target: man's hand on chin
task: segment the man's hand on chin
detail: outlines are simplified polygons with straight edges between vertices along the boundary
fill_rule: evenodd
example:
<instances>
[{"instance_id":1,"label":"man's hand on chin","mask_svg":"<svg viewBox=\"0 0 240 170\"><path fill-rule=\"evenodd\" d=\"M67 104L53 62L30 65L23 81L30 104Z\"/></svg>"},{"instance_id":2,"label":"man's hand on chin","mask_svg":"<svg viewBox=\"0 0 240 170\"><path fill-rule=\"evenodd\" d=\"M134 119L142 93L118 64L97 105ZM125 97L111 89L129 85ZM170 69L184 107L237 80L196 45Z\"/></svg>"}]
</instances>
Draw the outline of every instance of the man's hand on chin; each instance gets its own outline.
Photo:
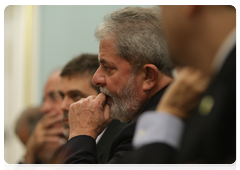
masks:
<instances>
[{"instance_id":1,"label":"man's hand on chin","mask_svg":"<svg viewBox=\"0 0 240 170\"><path fill-rule=\"evenodd\" d=\"M109 105L106 104L106 96L102 93L101 93L96 96L91 96L82 99L77 102L72 104L69 109L69 123L70 131L69 140L74 137L80 135L85 135L90 136L96 139L99 134L105 129L112 120L112 118L110 115L110 109Z\"/></svg>"}]
</instances>

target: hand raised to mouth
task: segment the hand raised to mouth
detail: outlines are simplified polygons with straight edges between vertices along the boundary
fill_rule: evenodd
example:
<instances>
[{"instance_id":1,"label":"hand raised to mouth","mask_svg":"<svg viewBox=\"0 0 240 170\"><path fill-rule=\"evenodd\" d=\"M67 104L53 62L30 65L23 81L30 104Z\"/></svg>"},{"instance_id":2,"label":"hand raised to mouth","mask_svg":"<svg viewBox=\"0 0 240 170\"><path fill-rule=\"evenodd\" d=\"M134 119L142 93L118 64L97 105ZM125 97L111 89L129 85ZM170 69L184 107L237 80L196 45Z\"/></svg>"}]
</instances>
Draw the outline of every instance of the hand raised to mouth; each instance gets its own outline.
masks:
<instances>
[{"instance_id":1,"label":"hand raised to mouth","mask_svg":"<svg viewBox=\"0 0 240 170\"><path fill-rule=\"evenodd\" d=\"M195 108L200 101L200 98L207 88L210 82L210 77L204 74L201 71L194 68L188 67L184 67L186 68L182 68L179 72L179 77L172 83L164 94L158 105L157 109L156 110L160 112L164 112L169 113L178 117L182 119L186 119L190 116L189 114L192 109Z\"/></svg>"},{"instance_id":2,"label":"hand raised to mouth","mask_svg":"<svg viewBox=\"0 0 240 170\"><path fill-rule=\"evenodd\" d=\"M110 115L110 108L108 104L106 104L106 96L102 93L101 93L96 96L90 96L86 98L82 99L77 102L72 104L69 109L69 122L70 132L69 139L70 139L75 136L82 135L92 136L95 140L99 134L105 129L112 120L112 118Z\"/></svg>"}]
</instances>

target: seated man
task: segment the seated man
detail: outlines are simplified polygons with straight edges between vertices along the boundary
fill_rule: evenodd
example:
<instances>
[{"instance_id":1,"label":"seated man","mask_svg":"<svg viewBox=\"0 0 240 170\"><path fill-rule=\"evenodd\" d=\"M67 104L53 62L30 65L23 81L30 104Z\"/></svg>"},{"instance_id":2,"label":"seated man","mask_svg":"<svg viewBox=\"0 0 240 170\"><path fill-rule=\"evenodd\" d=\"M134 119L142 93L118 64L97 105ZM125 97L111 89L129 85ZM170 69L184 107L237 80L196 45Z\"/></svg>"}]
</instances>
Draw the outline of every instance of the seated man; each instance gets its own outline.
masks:
<instances>
[{"instance_id":1,"label":"seated man","mask_svg":"<svg viewBox=\"0 0 240 170\"><path fill-rule=\"evenodd\" d=\"M99 66L98 57L97 55L83 54L75 58L68 63L63 69L60 76L62 77L59 93L62 98L62 102L61 106L63 113L63 120L64 134L66 138L69 138L69 134L68 115L70 105L78 101L82 98L85 98L91 95L96 95L100 92L99 87L92 84L92 77L95 72ZM110 147L113 140L120 131L127 124L122 123L118 120L113 120L98 138L96 139L98 156L99 163L105 163L107 160ZM63 158L59 155L58 163L60 163Z\"/></svg>"},{"instance_id":2,"label":"seated man","mask_svg":"<svg viewBox=\"0 0 240 170\"><path fill-rule=\"evenodd\" d=\"M97 150L95 140L98 136L111 121L113 118L118 119L123 122L128 122L125 128L117 135L112 144L109 154L108 163L118 163L132 151L132 140L137 118L142 112L155 109L164 91L172 80L171 74L172 72L172 66L168 60L168 55L165 42L162 35L161 30L162 30L160 21L158 17L158 8L127 7L122 9L117 10L112 13L105 16L105 21L95 30L95 36L100 40L99 49L99 59L100 65L98 69L95 73L92 80L95 85L100 86L100 95L90 96L71 105L69 109L69 122L70 130L69 139L63 148L61 153L64 157L64 163L98 163ZM67 154L71 151L71 155Z\"/></svg>"},{"instance_id":3,"label":"seated man","mask_svg":"<svg viewBox=\"0 0 240 170\"><path fill-rule=\"evenodd\" d=\"M67 141L63 135L63 129L61 121L62 117L61 104L61 99L58 94L58 90L60 83L61 79L60 74L61 70L55 70L49 77L45 86L44 91L43 102L41 106L41 112L43 115L33 131L26 144L26 152L24 161L21 163L35 164L39 163L40 164L48 164L55 152L62 144Z\"/></svg>"}]
</instances>

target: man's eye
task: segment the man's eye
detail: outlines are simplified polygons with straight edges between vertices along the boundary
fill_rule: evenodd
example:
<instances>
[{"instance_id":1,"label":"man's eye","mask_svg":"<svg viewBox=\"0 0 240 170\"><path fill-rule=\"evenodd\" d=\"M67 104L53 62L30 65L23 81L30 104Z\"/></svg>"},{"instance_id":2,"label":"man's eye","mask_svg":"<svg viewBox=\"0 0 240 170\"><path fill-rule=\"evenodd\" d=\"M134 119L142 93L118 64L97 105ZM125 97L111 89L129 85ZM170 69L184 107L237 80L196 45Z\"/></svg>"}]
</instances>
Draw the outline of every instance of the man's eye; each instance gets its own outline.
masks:
<instances>
[{"instance_id":1,"label":"man's eye","mask_svg":"<svg viewBox=\"0 0 240 170\"><path fill-rule=\"evenodd\" d=\"M64 99L64 94L63 93L59 93L59 96L62 98L60 99Z\"/></svg>"},{"instance_id":2,"label":"man's eye","mask_svg":"<svg viewBox=\"0 0 240 170\"><path fill-rule=\"evenodd\" d=\"M82 96L78 94L74 94L69 97L71 97L73 101L77 101L81 99L82 97Z\"/></svg>"},{"instance_id":3,"label":"man's eye","mask_svg":"<svg viewBox=\"0 0 240 170\"><path fill-rule=\"evenodd\" d=\"M104 65L103 65L105 69L108 69L108 67Z\"/></svg>"},{"instance_id":4,"label":"man's eye","mask_svg":"<svg viewBox=\"0 0 240 170\"><path fill-rule=\"evenodd\" d=\"M107 71L111 70L111 68L105 65L104 64L104 69Z\"/></svg>"},{"instance_id":5,"label":"man's eye","mask_svg":"<svg viewBox=\"0 0 240 170\"><path fill-rule=\"evenodd\" d=\"M59 94L57 93L52 93L51 95L50 93L50 98L54 101L55 101L59 98Z\"/></svg>"}]
</instances>

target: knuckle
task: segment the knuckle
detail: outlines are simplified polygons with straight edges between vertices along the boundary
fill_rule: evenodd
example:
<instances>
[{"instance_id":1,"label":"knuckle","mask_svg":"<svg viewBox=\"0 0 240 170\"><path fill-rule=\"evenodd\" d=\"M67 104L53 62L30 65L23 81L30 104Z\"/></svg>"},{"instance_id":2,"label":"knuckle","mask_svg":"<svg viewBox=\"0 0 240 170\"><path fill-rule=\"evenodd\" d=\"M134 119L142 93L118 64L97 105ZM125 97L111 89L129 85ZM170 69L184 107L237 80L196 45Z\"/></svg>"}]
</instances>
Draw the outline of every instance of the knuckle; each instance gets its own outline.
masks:
<instances>
[{"instance_id":1,"label":"knuckle","mask_svg":"<svg viewBox=\"0 0 240 170\"><path fill-rule=\"evenodd\" d=\"M183 77L179 79L179 83L182 85L186 85L185 86L189 85L189 82L187 78L185 77Z\"/></svg>"},{"instance_id":2,"label":"knuckle","mask_svg":"<svg viewBox=\"0 0 240 170\"><path fill-rule=\"evenodd\" d=\"M95 95L91 95L86 98L95 98L97 96Z\"/></svg>"},{"instance_id":3,"label":"knuckle","mask_svg":"<svg viewBox=\"0 0 240 170\"><path fill-rule=\"evenodd\" d=\"M80 103L79 104L80 101L77 102L73 103L72 103L69 108L69 110L72 109L70 110L74 110L79 107Z\"/></svg>"},{"instance_id":4,"label":"knuckle","mask_svg":"<svg viewBox=\"0 0 240 170\"><path fill-rule=\"evenodd\" d=\"M95 105L97 106L99 106L103 103L99 100L96 100Z\"/></svg>"}]
</instances>

